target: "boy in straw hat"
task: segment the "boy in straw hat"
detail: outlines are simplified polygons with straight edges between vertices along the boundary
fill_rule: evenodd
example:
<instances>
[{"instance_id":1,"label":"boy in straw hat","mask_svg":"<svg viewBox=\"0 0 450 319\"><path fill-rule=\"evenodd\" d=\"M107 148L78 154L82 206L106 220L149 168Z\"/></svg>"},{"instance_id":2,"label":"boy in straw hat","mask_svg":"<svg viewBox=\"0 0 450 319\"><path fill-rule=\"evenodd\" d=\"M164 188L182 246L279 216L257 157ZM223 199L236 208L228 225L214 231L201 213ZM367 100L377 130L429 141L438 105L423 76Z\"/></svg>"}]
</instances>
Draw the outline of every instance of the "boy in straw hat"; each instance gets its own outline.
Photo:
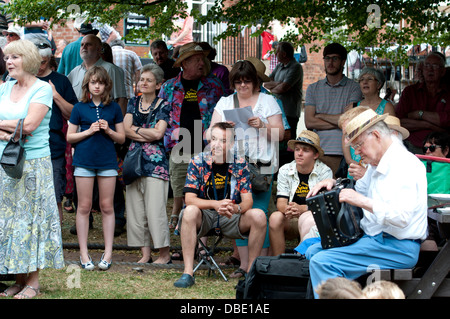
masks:
<instances>
[{"instance_id":1,"label":"boy in straw hat","mask_svg":"<svg viewBox=\"0 0 450 319\"><path fill-rule=\"evenodd\" d=\"M332 178L333 175L331 169L318 159L323 155L323 151L320 145L320 137L315 133L308 130L304 130L298 135L297 139L288 141L289 147L294 150L294 161L284 165L279 170L277 182L277 207L278 211L272 213L269 219L269 234L272 252L273 256L285 253L285 238L294 239L300 237L301 241L307 238L316 237L317 229L315 225L314 219L306 204L306 196L311 188L312 188L319 182L323 180Z\"/></svg>"},{"instance_id":2,"label":"boy in straw hat","mask_svg":"<svg viewBox=\"0 0 450 319\"><path fill-rule=\"evenodd\" d=\"M339 200L362 208L365 216L361 221L361 227L365 234L361 239L352 245L324 250L319 243L308 248L305 255L310 261L310 272L313 288L329 278L341 276L351 279L355 279L366 273L369 265L376 265L381 269L394 269L411 268L416 264L419 254L421 240L426 239L427 225L427 184L425 168L418 158L406 150L403 146L392 139L390 130L384 121L387 115L378 115L372 110L367 110L349 121L345 128L347 141L368 165L367 171L363 178L357 181L354 189L343 189L339 195ZM317 184L309 193L308 197L314 196L324 187L329 190L335 185L335 180L329 179Z\"/></svg>"}]
</instances>

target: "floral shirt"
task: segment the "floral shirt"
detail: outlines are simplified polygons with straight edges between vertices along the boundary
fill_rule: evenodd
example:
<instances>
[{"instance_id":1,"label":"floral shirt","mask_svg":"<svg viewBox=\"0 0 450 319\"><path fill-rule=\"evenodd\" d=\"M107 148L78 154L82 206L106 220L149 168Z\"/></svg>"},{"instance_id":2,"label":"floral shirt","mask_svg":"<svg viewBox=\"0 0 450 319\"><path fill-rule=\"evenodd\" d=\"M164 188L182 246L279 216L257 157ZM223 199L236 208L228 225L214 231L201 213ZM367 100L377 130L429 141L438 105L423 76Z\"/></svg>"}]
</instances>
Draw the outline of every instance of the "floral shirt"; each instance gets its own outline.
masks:
<instances>
[{"instance_id":1,"label":"floral shirt","mask_svg":"<svg viewBox=\"0 0 450 319\"><path fill-rule=\"evenodd\" d=\"M187 174L184 192L193 192L197 194L199 198L206 199L207 197L205 193L206 185L212 174L212 169L213 159L210 152L202 152L192 158L189 164ZM229 167L228 171L231 175L231 179L230 183L232 192L230 199L235 201L237 204L241 202L241 194L246 193L251 193L250 173L247 162L244 158L236 158L234 162Z\"/></svg>"},{"instance_id":2,"label":"floral shirt","mask_svg":"<svg viewBox=\"0 0 450 319\"><path fill-rule=\"evenodd\" d=\"M178 76L167 81L163 85L160 90L159 97L166 99L172 107L170 114L170 126L166 132L164 140L166 146L170 151L178 142L178 136L180 125L181 108L183 104L185 93L181 80L182 71ZM216 102L224 95L224 87L220 80L213 76L209 76L200 78L197 95L198 99L200 113L202 120L202 132L204 133L209 127Z\"/></svg>"},{"instance_id":3,"label":"floral shirt","mask_svg":"<svg viewBox=\"0 0 450 319\"><path fill-rule=\"evenodd\" d=\"M159 140L147 143L141 143L132 141L129 147L129 151L139 146L143 148L143 156L142 160L143 168L143 176L157 178L165 180L169 180L168 159L164 144L164 140L163 138ZM133 125L145 128L154 128L158 121L162 120L169 123L170 119L171 106L167 101L163 101L151 114L144 114L139 111L139 101L140 97L133 97L129 102L127 108L127 113L131 113L133 116ZM151 117L148 125L147 123L148 116L152 116Z\"/></svg>"}]
</instances>

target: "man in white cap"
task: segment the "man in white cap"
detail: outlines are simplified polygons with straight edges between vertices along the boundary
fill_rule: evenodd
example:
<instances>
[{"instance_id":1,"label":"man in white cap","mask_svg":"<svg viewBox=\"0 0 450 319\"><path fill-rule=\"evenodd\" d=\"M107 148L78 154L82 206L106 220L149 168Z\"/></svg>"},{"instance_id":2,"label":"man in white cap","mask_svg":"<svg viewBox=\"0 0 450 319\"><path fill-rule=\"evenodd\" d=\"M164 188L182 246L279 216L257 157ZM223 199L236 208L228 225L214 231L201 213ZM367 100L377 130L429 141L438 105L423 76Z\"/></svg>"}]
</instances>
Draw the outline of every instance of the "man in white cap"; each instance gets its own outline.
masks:
<instances>
[{"instance_id":1,"label":"man in white cap","mask_svg":"<svg viewBox=\"0 0 450 319\"><path fill-rule=\"evenodd\" d=\"M204 50L201 46L194 42L190 42L181 46L178 57L173 66L183 68L178 76L165 82L160 90L159 97L166 99L172 106L171 120L165 138L165 144L171 151L169 171L174 200L174 206L172 212L171 221L175 224L183 204L183 190L189 162L193 155L202 151L205 145L203 138L205 132L209 127L214 108L219 99L224 95L224 86L216 77L205 77L205 59L209 52Z\"/></svg>"},{"instance_id":2,"label":"man in white cap","mask_svg":"<svg viewBox=\"0 0 450 319\"><path fill-rule=\"evenodd\" d=\"M369 109L349 121L344 130L348 142L369 166L365 175L355 183L355 189L342 189L339 195L339 201L362 208L364 215L360 225L365 234L356 243L342 247L323 249L320 243L310 246L306 252L306 256L310 261L310 272L313 289L328 278L341 277L355 279L366 273L371 265L380 269L400 269L411 268L417 263L421 243L427 236L427 182L425 168L418 158L406 150L403 146L392 139L391 131L384 121L388 114L379 115ZM335 184L335 180L329 179L317 184L307 196L314 196L325 186L329 191Z\"/></svg>"},{"instance_id":3,"label":"man in white cap","mask_svg":"<svg viewBox=\"0 0 450 319\"><path fill-rule=\"evenodd\" d=\"M21 39L22 29L21 27L12 25L13 26L9 26L9 27L7 30L3 30L2 33L6 38L7 40L7 44L8 44L13 41L19 40Z\"/></svg>"}]
</instances>

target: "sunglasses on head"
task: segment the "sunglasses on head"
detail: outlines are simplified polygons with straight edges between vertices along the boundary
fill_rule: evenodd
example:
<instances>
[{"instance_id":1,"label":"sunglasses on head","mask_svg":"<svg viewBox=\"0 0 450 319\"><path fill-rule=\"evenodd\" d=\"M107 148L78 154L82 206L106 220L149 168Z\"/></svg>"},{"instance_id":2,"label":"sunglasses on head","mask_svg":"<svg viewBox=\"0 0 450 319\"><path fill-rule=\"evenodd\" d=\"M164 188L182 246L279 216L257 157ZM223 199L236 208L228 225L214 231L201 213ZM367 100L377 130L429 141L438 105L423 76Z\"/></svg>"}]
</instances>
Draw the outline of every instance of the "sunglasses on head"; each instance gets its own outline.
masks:
<instances>
[{"instance_id":1,"label":"sunglasses on head","mask_svg":"<svg viewBox=\"0 0 450 319\"><path fill-rule=\"evenodd\" d=\"M436 145L432 144L434 145L427 146L423 146L423 152L426 153L429 148L430 152L433 152L437 149L435 148L439 148L442 146Z\"/></svg>"}]
</instances>

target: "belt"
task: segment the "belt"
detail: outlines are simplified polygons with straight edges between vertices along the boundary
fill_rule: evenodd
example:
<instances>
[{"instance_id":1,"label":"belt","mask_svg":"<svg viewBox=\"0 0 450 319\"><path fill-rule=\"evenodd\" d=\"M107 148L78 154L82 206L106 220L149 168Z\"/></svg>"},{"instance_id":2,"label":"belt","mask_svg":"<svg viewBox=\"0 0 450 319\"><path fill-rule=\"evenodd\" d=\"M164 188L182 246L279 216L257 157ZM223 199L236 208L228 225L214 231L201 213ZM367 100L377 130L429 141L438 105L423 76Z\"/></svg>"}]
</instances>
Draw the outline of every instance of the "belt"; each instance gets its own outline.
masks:
<instances>
[{"instance_id":1,"label":"belt","mask_svg":"<svg viewBox=\"0 0 450 319\"><path fill-rule=\"evenodd\" d=\"M393 238L397 239L397 238L388 233L383 232L383 234L382 232L383 237L388 238ZM405 240L410 240L419 244L422 244L423 242L423 240L419 239L407 239Z\"/></svg>"}]
</instances>

